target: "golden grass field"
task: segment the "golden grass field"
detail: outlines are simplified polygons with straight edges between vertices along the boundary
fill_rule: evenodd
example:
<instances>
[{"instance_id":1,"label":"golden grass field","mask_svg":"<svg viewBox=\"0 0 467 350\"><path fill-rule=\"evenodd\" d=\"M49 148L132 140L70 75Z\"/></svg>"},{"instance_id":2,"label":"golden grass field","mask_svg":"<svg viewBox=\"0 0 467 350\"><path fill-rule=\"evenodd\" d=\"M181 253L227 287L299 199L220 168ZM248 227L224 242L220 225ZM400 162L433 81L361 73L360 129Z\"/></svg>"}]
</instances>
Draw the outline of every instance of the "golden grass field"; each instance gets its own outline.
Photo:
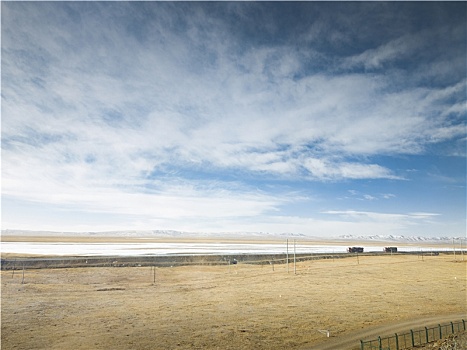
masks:
<instances>
[{"instance_id":1,"label":"golden grass field","mask_svg":"<svg viewBox=\"0 0 467 350\"><path fill-rule=\"evenodd\" d=\"M156 284L153 283L154 274L151 267L114 267L26 270L23 281L22 270L1 272L2 294L1 332L2 349L227 349L310 349L315 345L346 336L364 328L423 317L467 313L466 286L466 262L460 256L442 255L422 257L415 255L361 256L342 259L317 260L298 263L295 275L291 264L289 274L285 265L266 266L243 264L227 266L190 266L156 269ZM330 330L332 336L328 338L318 330Z\"/></svg>"}]
</instances>

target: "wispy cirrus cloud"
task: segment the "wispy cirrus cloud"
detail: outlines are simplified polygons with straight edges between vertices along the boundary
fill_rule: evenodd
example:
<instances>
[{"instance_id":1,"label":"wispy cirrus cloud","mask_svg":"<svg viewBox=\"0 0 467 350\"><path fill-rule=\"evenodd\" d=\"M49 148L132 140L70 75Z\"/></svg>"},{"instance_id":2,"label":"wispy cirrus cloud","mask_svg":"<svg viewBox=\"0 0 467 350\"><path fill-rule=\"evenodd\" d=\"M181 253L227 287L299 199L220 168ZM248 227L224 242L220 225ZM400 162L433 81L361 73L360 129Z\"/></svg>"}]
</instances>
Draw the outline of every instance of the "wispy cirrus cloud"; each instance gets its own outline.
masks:
<instances>
[{"instance_id":1,"label":"wispy cirrus cloud","mask_svg":"<svg viewBox=\"0 0 467 350\"><path fill-rule=\"evenodd\" d=\"M203 4L151 3L3 3L2 8L2 193L27 200L57 204L74 203L88 211L99 210L149 216L152 208L170 218L187 215L203 217L247 217L279 211L287 205L289 192L258 193L246 179L267 179L316 183L375 180L399 181L407 178L400 169L382 161L380 156L397 157L424 154L431 146L465 137L465 77L452 78L446 73L443 84L427 85L404 76L404 67L396 63L432 46L430 39L437 29L423 29L407 34L381 29L384 39L358 37L357 32L333 29L328 48L316 34L325 35L330 5L301 5L317 9L314 25L303 31L304 22L285 27L278 10L268 11L260 4L217 4L215 11ZM424 71L424 64L434 66L450 57L433 55L409 71ZM191 196L173 192L180 184L190 182ZM441 32L456 35L450 42L463 37L456 28L441 27ZM225 174L232 174L240 189L231 190L232 181L223 179ZM232 13L242 19L242 27L230 19ZM349 50L358 41L363 49L358 52ZM335 14L344 20L343 26L350 25L341 12ZM258 30L258 18L267 22ZM210 178L197 179L195 174L202 174ZM347 49L337 50L337 43L344 45ZM161 177L170 185L162 186ZM382 69L391 64L391 71Z\"/></svg>"},{"instance_id":2,"label":"wispy cirrus cloud","mask_svg":"<svg viewBox=\"0 0 467 350\"><path fill-rule=\"evenodd\" d=\"M343 218L354 220L368 220L382 222L394 221L415 220L421 220L433 218L440 215L439 213L407 213L403 214L389 213L383 213L362 211L348 210L331 210L322 212L325 214L335 215L339 216Z\"/></svg>"},{"instance_id":3,"label":"wispy cirrus cloud","mask_svg":"<svg viewBox=\"0 0 467 350\"><path fill-rule=\"evenodd\" d=\"M396 195L391 193L373 193L371 194L367 193L363 193L359 191L352 189L346 191L351 196L345 196L340 199L350 199L354 200L355 199L361 201L375 201L383 199L385 200L392 199L396 198Z\"/></svg>"}]
</instances>

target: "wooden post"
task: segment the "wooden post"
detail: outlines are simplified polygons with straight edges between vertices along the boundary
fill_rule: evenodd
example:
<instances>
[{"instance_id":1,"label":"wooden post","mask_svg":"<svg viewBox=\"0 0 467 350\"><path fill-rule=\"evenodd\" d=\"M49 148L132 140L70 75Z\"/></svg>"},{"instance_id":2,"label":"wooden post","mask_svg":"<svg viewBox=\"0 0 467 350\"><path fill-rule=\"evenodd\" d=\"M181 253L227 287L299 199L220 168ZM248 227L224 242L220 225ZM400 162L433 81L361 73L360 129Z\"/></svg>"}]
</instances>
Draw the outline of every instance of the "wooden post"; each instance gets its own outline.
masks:
<instances>
[{"instance_id":1,"label":"wooden post","mask_svg":"<svg viewBox=\"0 0 467 350\"><path fill-rule=\"evenodd\" d=\"M23 263L22 278L21 284L24 284L24 269L25 271L24 265L24 261Z\"/></svg>"},{"instance_id":2,"label":"wooden post","mask_svg":"<svg viewBox=\"0 0 467 350\"><path fill-rule=\"evenodd\" d=\"M286 241L286 252L287 268L287 273L289 273L289 260L288 245L288 238Z\"/></svg>"},{"instance_id":3,"label":"wooden post","mask_svg":"<svg viewBox=\"0 0 467 350\"><path fill-rule=\"evenodd\" d=\"M153 278L153 282L155 285L156 279L156 266L154 266L153 269L154 269Z\"/></svg>"}]
</instances>

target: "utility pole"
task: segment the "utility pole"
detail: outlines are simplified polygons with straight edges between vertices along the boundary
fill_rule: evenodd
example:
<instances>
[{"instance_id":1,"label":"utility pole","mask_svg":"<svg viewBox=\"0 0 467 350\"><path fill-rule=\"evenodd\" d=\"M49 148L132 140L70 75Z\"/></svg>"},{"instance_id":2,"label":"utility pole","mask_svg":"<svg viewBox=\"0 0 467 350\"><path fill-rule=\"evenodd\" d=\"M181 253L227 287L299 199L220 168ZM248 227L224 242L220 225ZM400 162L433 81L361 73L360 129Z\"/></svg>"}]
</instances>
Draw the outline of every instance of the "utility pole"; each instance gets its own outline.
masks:
<instances>
[{"instance_id":1,"label":"utility pole","mask_svg":"<svg viewBox=\"0 0 467 350\"><path fill-rule=\"evenodd\" d=\"M456 260L456 253L454 239L453 237L452 241L453 239L453 244L454 256L454 260Z\"/></svg>"},{"instance_id":2,"label":"utility pole","mask_svg":"<svg viewBox=\"0 0 467 350\"><path fill-rule=\"evenodd\" d=\"M462 261L464 261L464 253L462 245L462 242L463 238L460 238L460 248L462 257Z\"/></svg>"},{"instance_id":3,"label":"utility pole","mask_svg":"<svg viewBox=\"0 0 467 350\"><path fill-rule=\"evenodd\" d=\"M296 241L294 238L294 274L296 274Z\"/></svg>"}]
</instances>

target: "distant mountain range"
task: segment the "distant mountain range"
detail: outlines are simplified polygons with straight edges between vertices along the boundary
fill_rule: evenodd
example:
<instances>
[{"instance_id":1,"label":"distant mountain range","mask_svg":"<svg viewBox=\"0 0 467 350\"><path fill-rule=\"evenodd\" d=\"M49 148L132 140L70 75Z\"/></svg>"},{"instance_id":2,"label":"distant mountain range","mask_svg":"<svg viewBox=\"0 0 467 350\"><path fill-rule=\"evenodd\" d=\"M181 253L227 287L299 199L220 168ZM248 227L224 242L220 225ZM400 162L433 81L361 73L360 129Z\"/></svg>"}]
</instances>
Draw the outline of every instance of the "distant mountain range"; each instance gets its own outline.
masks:
<instances>
[{"instance_id":1,"label":"distant mountain range","mask_svg":"<svg viewBox=\"0 0 467 350\"><path fill-rule=\"evenodd\" d=\"M447 243L452 242L453 239L458 241L462 237L446 237L448 236L440 237L434 237L414 236L392 235L372 235L368 236L348 235L342 235L338 237L340 239L356 241L362 240L369 241L367 240L374 241L383 241L406 242L445 242Z\"/></svg>"},{"instance_id":2,"label":"distant mountain range","mask_svg":"<svg viewBox=\"0 0 467 350\"><path fill-rule=\"evenodd\" d=\"M182 238L191 239L202 238L209 239L207 238L254 239L283 239L288 238L295 239L323 239L325 238L312 237L299 233L285 233L251 232L191 232L171 230L135 230L83 232L69 232L49 231L15 230L7 229L2 231L2 235L7 236L39 236L68 237L72 236L79 237L117 237L140 238Z\"/></svg>"},{"instance_id":3,"label":"distant mountain range","mask_svg":"<svg viewBox=\"0 0 467 350\"><path fill-rule=\"evenodd\" d=\"M188 232L172 230L129 230L115 231L93 232L67 232L45 231L11 230L2 230L2 235L37 236L66 236L89 237L102 237L157 238L234 238L248 239L246 238L271 239L284 239L288 238L295 239L318 240L357 241L402 242L428 242L447 243L452 242L453 239L457 241L466 238L454 237L434 237L414 236L392 235L372 235L368 236L356 235L343 235L336 237L314 237L299 233L285 233L251 232Z\"/></svg>"}]
</instances>

